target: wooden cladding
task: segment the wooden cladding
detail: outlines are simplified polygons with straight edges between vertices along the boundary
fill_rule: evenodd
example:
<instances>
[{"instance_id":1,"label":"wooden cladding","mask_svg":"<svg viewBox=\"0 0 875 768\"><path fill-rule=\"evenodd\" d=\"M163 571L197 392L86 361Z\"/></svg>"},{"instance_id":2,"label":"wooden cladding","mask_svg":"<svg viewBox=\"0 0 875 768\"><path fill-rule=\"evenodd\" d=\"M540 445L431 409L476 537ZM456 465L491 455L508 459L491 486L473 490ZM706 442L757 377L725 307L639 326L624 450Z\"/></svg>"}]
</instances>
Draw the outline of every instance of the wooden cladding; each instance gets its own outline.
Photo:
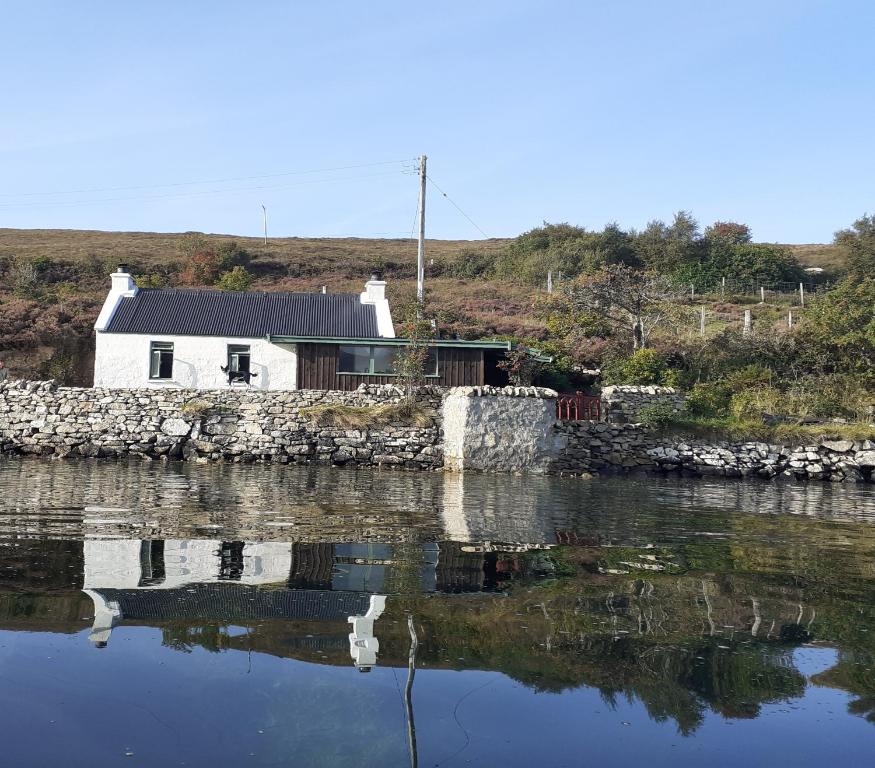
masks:
<instances>
[{"instance_id":1,"label":"wooden cladding","mask_svg":"<svg viewBox=\"0 0 875 768\"><path fill-rule=\"evenodd\" d=\"M297 385L299 389L339 390L346 391L354 390L361 384L395 384L398 380L396 376L384 375L342 374L338 373L339 344L297 343L298 367ZM445 387L460 386L478 386L484 384L484 354L482 349L473 349L442 347L438 351L438 377L428 377L427 383Z\"/></svg>"}]
</instances>

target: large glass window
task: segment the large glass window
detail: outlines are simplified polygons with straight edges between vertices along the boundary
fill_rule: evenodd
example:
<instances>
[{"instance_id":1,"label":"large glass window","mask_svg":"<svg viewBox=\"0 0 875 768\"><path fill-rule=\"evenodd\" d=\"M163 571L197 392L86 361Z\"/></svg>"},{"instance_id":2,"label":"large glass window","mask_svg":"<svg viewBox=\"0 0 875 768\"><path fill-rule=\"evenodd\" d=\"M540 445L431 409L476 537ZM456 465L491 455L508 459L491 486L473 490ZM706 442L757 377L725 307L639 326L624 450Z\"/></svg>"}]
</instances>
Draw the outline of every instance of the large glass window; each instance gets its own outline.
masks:
<instances>
[{"instance_id":1,"label":"large glass window","mask_svg":"<svg viewBox=\"0 0 875 768\"><path fill-rule=\"evenodd\" d=\"M250 372L250 349L249 345L228 345L228 368L229 372Z\"/></svg>"},{"instance_id":2,"label":"large glass window","mask_svg":"<svg viewBox=\"0 0 875 768\"><path fill-rule=\"evenodd\" d=\"M372 372L375 374L394 375L395 371L394 366L394 361L397 348L385 346L375 346L371 347L373 362L373 368Z\"/></svg>"},{"instance_id":3,"label":"large glass window","mask_svg":"<svg viewBox=\"0 0 875 768\"><path fill-rule=\"evenodd\" d=\"M150 347L150 379L172 379L173 371L173 364L174 346L172 342L151 342Z\"/></svg>"},{"instance_id":4,"label":"large glass window","mask_svg":"<svg viewBox=\"0 0 875 768\"><path fill-rule=\"evenodd\" d=\"M339 350L338 372L347 373L366 374L371 373L371 347L364 345L342 345Z\"/></svg>"},{"instance_id":5,"label":"large glass window","mask_svg":"<svg viewBox=\"0 0 875 768\"><path fill-rule=\"evenodd\" d=\"M379 345L341 345L339 349L338 372L346 374L375 375L391 376L396 375L394 364L395 357L402 348L397 346ZM438 351L436 347L429 347L424 370L426 376L438 376Z\"/></svg>"}]
</instances>

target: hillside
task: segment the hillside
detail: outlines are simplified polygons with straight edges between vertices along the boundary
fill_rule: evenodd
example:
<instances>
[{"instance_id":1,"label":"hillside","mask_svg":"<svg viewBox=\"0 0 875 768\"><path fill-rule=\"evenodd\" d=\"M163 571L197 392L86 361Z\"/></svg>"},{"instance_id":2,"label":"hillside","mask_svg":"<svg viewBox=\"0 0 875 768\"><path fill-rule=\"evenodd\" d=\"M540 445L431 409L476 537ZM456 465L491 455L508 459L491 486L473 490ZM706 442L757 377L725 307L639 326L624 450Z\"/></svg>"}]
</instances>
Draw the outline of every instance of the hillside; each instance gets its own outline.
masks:
<instances>
[{"instance_id":1,"label":"hillside","mask_svg":"<svg viewBox=\"0 0 875 768\"><path fill-rule=\"evenodd\" d=\"M78 230L34 230L0 229L0 355L4 355L14 375L55 376L75 383L89 383L91 367L92 325L107 289L109 272L119 263L128 263L135 274L151 276L161 284L176 285L186 257L179 251L188 233L110 232ZM248 268L255 278L252 289L316 291L325 285L329 291L357 292L375 267L383 270L393 302L412 296L415 286L416 242L410 239L306 238L275 238L266 244L259 238L207 234L211 246L235 246L247 252ZM545 324L531 310L540 290L505 279L477 277L476 264L493 260L509 245L509 239L426 241L427 286L443 330L469 338L502 335L542 339L546 333ZM836 267L838 258L835 247L827 245L788 246L804 266ZM36 265L31 289L22 291L16 265Z\"/></svg>"}]
</instances>

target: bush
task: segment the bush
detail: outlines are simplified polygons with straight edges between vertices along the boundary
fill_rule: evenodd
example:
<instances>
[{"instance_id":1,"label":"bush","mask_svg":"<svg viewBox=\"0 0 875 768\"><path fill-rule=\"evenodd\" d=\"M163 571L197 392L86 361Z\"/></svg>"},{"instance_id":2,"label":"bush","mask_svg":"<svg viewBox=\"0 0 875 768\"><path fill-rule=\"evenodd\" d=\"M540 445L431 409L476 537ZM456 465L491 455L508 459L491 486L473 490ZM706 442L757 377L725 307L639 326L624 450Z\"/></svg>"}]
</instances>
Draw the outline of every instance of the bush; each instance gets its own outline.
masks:
<instances>
[{"instance_id":1,"label":"bush","mask_svg":"<svg viewBox=\"0 0 875 768\"><path fill-rule=\"evenodd\" d=\"M641 407L638 413L638 421L647 427L652 428L664 427L676 420L677 416L673 408L667 405L658 403Z\"/></svg>"},{"instance_id":2,"label":"bush","mask_svg":"<svg viewBox=\"0 0 875 768\"><path fill-rule=\"evenodd\" d=\"M675 386L678 380L678 372L670 368L665 358L655 350L647 348L637 350L626 358L616 358L608 362L602 369L602 379L607 384L634 385L652 385Z\"/></svg>"},{"instance_id":3,"label":"bush","mask_svg":"<svg viewBox=\"0 0 875 768\"><path fill-rule=\"evenodd\" d=\"M246 291L251 285L253 281L252 275L242 266L234 266L230 271L223 272L216 285L222 290L235 291Z\"/></svg>"},{"instance_id":4,"label":"bush","mask_svg":"<svg viewBox=\"0 0 875 768\"><path fill-rule=\"evenodd\" d=\"M695 417L714 417L728 414L732 398L732 389L723 382L696 383L686 396L685 409L688 414Z\"/></svg>"}]
</instances>

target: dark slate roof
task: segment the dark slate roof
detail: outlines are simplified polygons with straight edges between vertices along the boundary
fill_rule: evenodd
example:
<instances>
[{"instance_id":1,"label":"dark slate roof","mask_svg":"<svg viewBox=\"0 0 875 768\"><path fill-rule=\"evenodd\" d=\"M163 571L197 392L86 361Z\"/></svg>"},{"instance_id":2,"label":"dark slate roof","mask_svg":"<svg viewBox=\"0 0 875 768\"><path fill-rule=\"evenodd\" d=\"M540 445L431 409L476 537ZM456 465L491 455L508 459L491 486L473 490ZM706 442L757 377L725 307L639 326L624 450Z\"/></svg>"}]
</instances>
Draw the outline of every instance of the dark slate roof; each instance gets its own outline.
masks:
<instances>
[{"instance_id":1,"label":"dark slate roof","mask_svg":"<svg viewBox=\"0 0 875 768\"><path fill-rule=\"evenodd\" d=\"M361 303L357 294L335 294L284 292L242 292L201 289L153 289L139 289L135 296L122 298L106 330L112 333L126 333L244 337L260 337L271 335L370 338L379 337L375 306Z\"/></svg>"},{"instance_id":2,"label":"dark slate roof","mask_svg":"<svg viewBox=\"0 0 875 768\"><path fill-rule=\"evenodd\" d=\"M194 583L181 588L161 589L117 589L103 588L95 590L107 600L117 602L123 619L138 620L152 620L195 619L225 621L249 619L345 620L349 616L365 614L370 607L370 594L363 593L267 588L232 583L214 584Z\"/></svg>"}]
</instances>

